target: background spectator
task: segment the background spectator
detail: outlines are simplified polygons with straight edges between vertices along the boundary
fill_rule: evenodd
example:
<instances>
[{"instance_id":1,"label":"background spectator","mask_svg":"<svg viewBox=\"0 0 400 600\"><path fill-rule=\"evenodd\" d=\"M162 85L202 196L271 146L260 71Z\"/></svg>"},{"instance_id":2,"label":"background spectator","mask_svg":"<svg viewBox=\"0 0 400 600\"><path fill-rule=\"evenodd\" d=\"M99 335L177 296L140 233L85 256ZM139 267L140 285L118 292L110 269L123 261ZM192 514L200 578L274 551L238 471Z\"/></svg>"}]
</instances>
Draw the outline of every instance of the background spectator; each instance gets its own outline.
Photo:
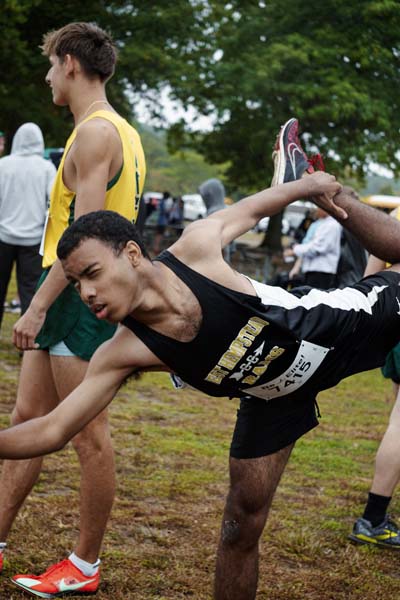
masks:
<instances>
[{"instance_id":1,"label":"background spectator","mask_svg":"<svg viewBox=\"0 0 400 600\"><path fill-rule=\"evenodd\" d=\"M177 226L181 226L183 224L184 214L184 203L182 197L178 196L173 199L173 203L171 209L169 213L169 224Z\"/></svg>"},{"instance_id":2,"label":"background spectator","mask_svg":"<svg viewBox=\"0 0 400 600\"><path fill-rule=\"evenodd\" d=\"M226 208L225 201L225 190L224 186L220 180L215 178L211 178L202 183L199 187L199 191L207 210L206 217L222 209ZM234 250L234 241L224 249L224 257L227 262L230 262L232 253Z\"/></svg>"},{"instance_id":3,"label":"background spectator","mask_svg":"<svg viewBox=\"0 0 400 600\"><path fill-rule=\"evenodd\" d=\"M172 201L169 191L164 191L162 197L158 203L158 213L156 233L154 239L153 251L155 255L159 254L161 250L161 245L169 219L169 210L171 206Z\"/></svg>"},{"instance_id":4,"label":"background spectator","mask_svg":"<svg viewBox=\"0 0 400 600\"><path fill-rule=\"evenodd\" d=\"M336 287L343 288L352 285L363 278L367 263L367 252L360 242L346 229L342 227L341 242L341 248L340 257L337 269L336 282Z\"/></svg>"},{"instance_id":5,"label":"background spectator","mask_svg":"<svg viewBox=\"0 0 400 600\"><path fill-rule=\"evenodd\" d=\"M296 244L291 248L284 250L284 257L294 256L298 259L290 273L290 277L293 277L301 270L304 275L304 283L309 286L324 289L334 288L337 269L340 256L341 225L332 217L319 207L316 211L317 220L311 224L301 244Z\"/></svg>"},{"instance_id":6,"label":"background spectator","mask_svg":"<svg viewBox=\"0 0 400 600\"><path fill-rule=\"evenodd\" d=\"M44 147L43 135L39 127L33 123L25 123L19 127L13 139L10 155L0 159L0 327L3 315L4 303L13 266L16 262L17 274L17 282L22 314L27 309L34 293L37 281L41 273L41 257L39 253L40 242L43 232L49 195L56 171L53 162L43 159Z\"/></svg>"}]
</instances>

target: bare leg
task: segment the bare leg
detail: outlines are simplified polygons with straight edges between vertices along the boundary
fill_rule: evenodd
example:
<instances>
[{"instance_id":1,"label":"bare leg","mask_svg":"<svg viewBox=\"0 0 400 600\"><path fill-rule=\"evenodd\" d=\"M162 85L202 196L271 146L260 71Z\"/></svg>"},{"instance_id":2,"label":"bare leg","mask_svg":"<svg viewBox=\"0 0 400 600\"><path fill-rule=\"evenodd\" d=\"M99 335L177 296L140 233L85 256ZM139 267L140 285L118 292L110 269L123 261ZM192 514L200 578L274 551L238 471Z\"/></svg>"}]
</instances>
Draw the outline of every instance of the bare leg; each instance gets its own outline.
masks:
<instances>
[{"instance_id":1,"label":"bare leg","mask_svg":"<svg viewBox=\"0 0 400 600\"><path fill-rule=\"evenodd\" d=\"M258 575L259 540L265 524L274 494L291 452L294 444L271 455L254 459L230 459L230 470L231 484L223 517L220 542L217 557L215 588L215 600L254 600L256 594Z\"/></svg>"},{"instance_id":2,"label":"bare leg","mask_svg":"<svg viewBox=\"0 0 400 600\"><path fill-rule=\"evenodd\" d=\"M77 556L91 563L96 561L100 553L101 544L114 499L115 489L115 475L114 454L112 446L107 417L107 411L103 411L74 438L72 442L80 460L81 472L80 499L80 534L78 543L74 550ZM64 399L83 379L87 369L88 363L76 357L51 356L51 361L55 381L60 398Z\"/></svg>"},{"instance_id":3,"label":"bare leg","mask_svg":"<svg viewBox=\"0 0 400 600\"><path fill-rule=\"evenodd\" d=\"M344 220L339 219L343 226L350 230L368 251L375 256L389 263L396 263L400 262L400 222L392 217L379 210L369 206L361 201L355 191L345 186L342 191L335 196L334 200L335 204L346 211L348 215L348 219ZM320 204L319 199L315 198L316 203L329 212L332 212L329 208Z\"/></svg>"},{"instance_id":4,"label":"bare leg","mask_svg":"<svg viewBox=\"0 0 400 600\"><path fill-rule=\"evenodd\" d=\"M397 387L397 396L391 414L388 426L380 444L376 457L375 464L375 471L371 491L376 494L389 497L393 495L394 490L400 479L400 394Z\"/></svg>"},{"instance_id":5,"label":"bare leg","mask_svg":"<svg viewBox=\"0 0 400 600\"><path fill-rule=\"evenodd\" d=\"M53 382L48 353L43 351L31 351L24 354L21 370L16 404L12 414L11 421L13 425L20 423L31 418L46 414L58 404L58 397ZM4 461L0 482L0 541L5 541L14 520L21 506L38 478L42 463L42 457L18 461Z\"/></svg>"}]
</instances>

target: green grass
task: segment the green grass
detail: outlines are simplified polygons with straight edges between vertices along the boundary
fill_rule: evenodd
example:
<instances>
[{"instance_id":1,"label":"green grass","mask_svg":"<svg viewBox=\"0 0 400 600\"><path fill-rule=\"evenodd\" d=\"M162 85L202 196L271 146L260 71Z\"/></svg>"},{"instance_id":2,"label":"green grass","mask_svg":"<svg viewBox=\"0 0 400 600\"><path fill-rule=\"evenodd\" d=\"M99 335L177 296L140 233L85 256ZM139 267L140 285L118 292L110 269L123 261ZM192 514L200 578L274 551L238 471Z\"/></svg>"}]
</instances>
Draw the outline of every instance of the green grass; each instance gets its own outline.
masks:
<instances>
[{"instance_id":1,"label":"green grass","mask_svg":"<svg viewBox=\"0 0 400 600\"><path fill-rule=\"evenodd\" d=\"M192 390L174 391L165 374L152 374L124 385L110 408L112 433L116 452L118 488L115 504L104 543L102 586L96 598L112 600L210 600L218 532L228 481L227 463L230 439L235 419L236 401L208 398ZM387 422L391 407L391 388L377 370L354 377L320 395L321 425L298 442L274 500L269 522L262 538L258 600L374 600L384 597L388 600L400 599L399 554L351 545L346 538L354 520L362 511L373 473L374 456ZM52 562L65 556L73 547L78 527L79 467L74 453L69 445L65 450L46 458L41 478L21 511L10 536L4 575L0 582L0 599L16 600L24 596L7 581L16 572L41 572ZM9 339L16 316L6 313L0 346L0 425L5 428L15 398L20 358ZM400 514L400 505L397 495L390 506L393 514Z\"/></svg>"}]
</instances>

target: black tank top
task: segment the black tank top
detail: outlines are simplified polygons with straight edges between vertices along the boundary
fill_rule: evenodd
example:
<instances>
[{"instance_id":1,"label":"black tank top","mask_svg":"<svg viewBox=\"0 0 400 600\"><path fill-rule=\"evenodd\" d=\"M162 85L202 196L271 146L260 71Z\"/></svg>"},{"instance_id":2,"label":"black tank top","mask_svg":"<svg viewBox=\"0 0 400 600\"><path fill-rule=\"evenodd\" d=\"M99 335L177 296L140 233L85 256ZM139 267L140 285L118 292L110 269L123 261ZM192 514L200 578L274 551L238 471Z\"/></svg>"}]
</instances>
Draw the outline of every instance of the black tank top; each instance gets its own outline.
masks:
<instances>
[{"instance_id":1,"label":"black tank top","mask_svg":"<svg viewBox=\"0 0 400 600\"><path fill-rule=\"evenodd\" d=\"M290 327L286 321L288 312L277 306L265 306L258 297L231 290L211 280L188 267L169 252L165 250L157 259L173 271L191 290L201 306L202 320L198 333L191 342L177 341L154 330L136 320L131 316L126 317L122 323L136 334L159 359L187 383L209 395L236 397L250 394L268 399L272 397L286 395L292 389L283 390L278 385L277 393L272 393L269 385L267 391L261 389L266 382L276 382L283 373L290 372L297 360L299 369L306 369L300 349L301 345L293 330L293 319ZM299 371L299 377L305 376Z\"/></svg>"}]
</instances>

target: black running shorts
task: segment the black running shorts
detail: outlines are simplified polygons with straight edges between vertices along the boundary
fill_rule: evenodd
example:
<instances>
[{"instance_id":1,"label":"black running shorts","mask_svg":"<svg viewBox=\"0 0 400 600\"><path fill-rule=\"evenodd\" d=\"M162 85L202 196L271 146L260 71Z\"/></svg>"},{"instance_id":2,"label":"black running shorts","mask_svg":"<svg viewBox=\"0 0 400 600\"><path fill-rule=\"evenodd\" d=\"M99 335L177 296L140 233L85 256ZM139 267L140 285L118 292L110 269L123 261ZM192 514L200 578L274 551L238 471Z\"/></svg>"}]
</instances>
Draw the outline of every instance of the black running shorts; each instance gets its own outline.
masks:
<instances>
[{"instance_id":1,"label":"black running shorts","mask_svg":"<svg viewBox=\"0 0 400 600\"><path fill-rule=\"evenodd\" d=\"M299 338L307 339L310 330L318 332L311 341L329 348L327 355L312 377L294 393L269 400L247 396L241 399L231 446L231 456L235 458L255 458L274 453L291 444L318 424L315 400L320 391L333 387L343 379L353 374L382 366L388 353L400 340L400 274L393 271L384 271L364 279L353 286L333 292L330 303L330 293L321 296L321 303L314 302L304 323L305 336L299 331ZM309 293L308 287L297 294L303 296Z\"/></svg>"}]
</instances>

